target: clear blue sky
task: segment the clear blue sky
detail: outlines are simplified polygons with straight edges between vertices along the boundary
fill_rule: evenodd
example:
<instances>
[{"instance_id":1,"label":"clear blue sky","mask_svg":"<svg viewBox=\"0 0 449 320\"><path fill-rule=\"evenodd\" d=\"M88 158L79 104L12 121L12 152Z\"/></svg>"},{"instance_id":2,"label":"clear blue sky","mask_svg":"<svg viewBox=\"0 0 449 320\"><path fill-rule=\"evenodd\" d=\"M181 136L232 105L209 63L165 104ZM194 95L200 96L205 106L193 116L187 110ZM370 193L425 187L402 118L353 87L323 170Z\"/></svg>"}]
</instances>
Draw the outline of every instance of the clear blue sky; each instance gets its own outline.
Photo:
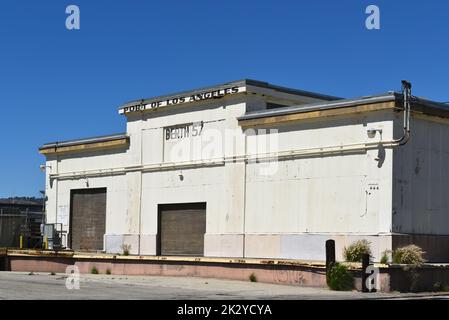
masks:
<instances>
[{"instance_id":1,"label":"clear blue sky","mask_svg":"<svg viewBox=\"0 0 449 320\"><path fill-rule=\"evenodd\" d=\"M75 2L60 0L35 1L3 0L0 6L0 106L1 112L0 197L17 196L37 196L44 187L44 176L38 169L45 159L37 153L38 147L46 142L106 134L125 131L125 122L115 109L127 101L244 78L251 78L291 87L345 97L352 97L400 89L400 79L407 78L413 82L414 94L440 101L449 101L449 1L443 1L260 1L209 1L80 0ZM68 31L65 27L65 7L70 4L78 4L81 11L81 31ZM368 31L365 27L365 7L374 3L381 8L381 30Z\"/></svg>"}]
</instances>

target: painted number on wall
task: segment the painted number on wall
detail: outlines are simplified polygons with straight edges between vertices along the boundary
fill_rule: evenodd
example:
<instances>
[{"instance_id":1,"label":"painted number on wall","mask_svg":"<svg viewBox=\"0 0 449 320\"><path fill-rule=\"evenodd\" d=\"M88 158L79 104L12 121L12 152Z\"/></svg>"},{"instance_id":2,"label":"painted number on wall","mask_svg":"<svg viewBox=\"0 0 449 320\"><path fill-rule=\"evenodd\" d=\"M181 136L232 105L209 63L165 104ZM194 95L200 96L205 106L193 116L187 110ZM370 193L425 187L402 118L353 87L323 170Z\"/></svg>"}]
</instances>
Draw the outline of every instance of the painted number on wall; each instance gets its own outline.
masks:
<instances>
[{"instance_id":1,"label":"painted number on wall","mask_svg":"<svg viewBox=\"0 0 449 320\"><path fill-rule=\"evenodd\" d=\"M181 125L173 127L165 128L165 139L168 140L172 140L181 139L185 138L198 136L202 134L201 133L203 129L203 122L198 122L200 123L196 123Z\"/></svg>"}]
</instances>

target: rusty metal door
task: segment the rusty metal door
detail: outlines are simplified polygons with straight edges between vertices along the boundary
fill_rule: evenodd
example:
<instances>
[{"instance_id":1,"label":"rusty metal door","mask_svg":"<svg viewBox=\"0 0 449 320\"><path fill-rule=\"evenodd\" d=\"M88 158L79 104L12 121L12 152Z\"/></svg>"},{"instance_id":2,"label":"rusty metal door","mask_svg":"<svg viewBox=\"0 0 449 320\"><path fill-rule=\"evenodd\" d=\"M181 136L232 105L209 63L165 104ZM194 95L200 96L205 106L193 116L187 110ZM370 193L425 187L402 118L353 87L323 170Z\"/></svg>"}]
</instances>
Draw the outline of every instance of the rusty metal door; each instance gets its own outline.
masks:
<instances>
[{"instance_id":1,"label":"rusty metal door","mask_svg":"<svg viewBox=\"0 0 449 320\"><path fill-rule=\"evenodd\" d=\"M158 253L161 255L204 256L204 235L206 231L206 203L193 203L191 204L181 204L159 205L159 212Z\"/></svg>"},{"instance_id":2,"label":"rusty metal door","mask_svg":"<svg viewBox=\"0 0 449 320\"><path fill-rule=\"evenodd\" d=\"M105 232L106 214L106 188L100 188L98 189L87 189L71 190L70 230L71 248L74 250L93 250L91 251L103 250L103 240Z\"/></svg>"}]
</instances>

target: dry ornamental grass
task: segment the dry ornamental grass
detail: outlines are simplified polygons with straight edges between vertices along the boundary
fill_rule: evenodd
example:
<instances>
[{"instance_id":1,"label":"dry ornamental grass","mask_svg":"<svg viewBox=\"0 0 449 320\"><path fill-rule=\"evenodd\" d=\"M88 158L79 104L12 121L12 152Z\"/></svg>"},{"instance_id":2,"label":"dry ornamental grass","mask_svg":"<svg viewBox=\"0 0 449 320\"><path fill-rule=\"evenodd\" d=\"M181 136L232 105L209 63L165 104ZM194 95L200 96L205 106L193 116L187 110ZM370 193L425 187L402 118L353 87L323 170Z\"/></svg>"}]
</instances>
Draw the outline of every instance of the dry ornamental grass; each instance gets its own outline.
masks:
<instances>
[{"instance_id":1,"label":"dry ornamental grass","mask_svg":"<svg viewBox=\"0 0 449 320\"><path fill-rule=\"evenodd\" d=\"M351 262L361 262L364 254L368 254L370 256L372 255L370 247L371 243L367 240L363 239L364 240L359 240L353 243L348 247L345 247L344 250L343 254L346 261Z\"/></svg>"}]
</instances>

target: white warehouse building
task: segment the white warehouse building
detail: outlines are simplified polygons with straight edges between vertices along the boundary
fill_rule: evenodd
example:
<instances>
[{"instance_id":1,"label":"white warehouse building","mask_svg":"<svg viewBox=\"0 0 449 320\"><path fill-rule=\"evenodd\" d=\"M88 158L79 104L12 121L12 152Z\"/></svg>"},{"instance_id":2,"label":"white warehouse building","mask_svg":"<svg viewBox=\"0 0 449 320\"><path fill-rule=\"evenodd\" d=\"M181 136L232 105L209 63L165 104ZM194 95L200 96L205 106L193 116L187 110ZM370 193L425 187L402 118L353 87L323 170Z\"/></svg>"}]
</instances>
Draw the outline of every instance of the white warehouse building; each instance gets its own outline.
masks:
<instances>
[{"instance_id":1,"label":"white warehouse building","mask_svg":"<svg viewBox=\"0 0 449 320\"><path fill-rule=\"evenodd\" d=\"M356 240L370 240L375 262L379 260L383 252L411 243L419 245L425 250L429 261L449 261L449 133L449 107L444 104L410 96L408 90L352 99L344 99L277 86L255 80L242 80L201 89L131 102L120 107L119 113L127 119L126 133L99 137L45 144L39 150L46 158L46 223L60 223L64 231L63 244L74 250L88 250L120 253L128 245L130 254L325 260L325 240L335 239L338 259L342 259L342 249Z\"/></svg>"}]
</instances>

